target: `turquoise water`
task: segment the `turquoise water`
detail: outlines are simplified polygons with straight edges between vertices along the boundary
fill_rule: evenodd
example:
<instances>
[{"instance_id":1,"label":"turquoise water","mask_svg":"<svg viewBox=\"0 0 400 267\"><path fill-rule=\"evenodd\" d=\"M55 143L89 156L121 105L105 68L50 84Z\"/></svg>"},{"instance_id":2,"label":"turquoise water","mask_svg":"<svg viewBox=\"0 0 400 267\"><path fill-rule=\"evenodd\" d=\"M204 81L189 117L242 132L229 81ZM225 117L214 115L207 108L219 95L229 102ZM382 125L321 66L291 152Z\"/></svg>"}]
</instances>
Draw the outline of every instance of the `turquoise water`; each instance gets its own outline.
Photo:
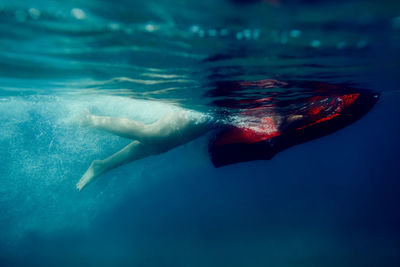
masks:
<instances>
[{"instance_id":1,"label":"turquoise water","mask_svg":"<svg viewBox=\"0 0 400 267\"><path fill-rule=\"evenodd\" d=\"M0 266L324 266L399 266L400 241L398 159L400 126L398 122L399 115L400 5L393 1L264 1L245 5L222 0L184 1L53 1L40 0L30 3L23 1L1 1L0 6L0 155L3 162L0 166ZM318 82L381 92L381 99L371 112L354 124L334 134L284 151L269 161L255 161L214 169L207 155L208 135L166 153L129 164L109 172L81 193L74 186L92 161L106 157L128 144L127 140L77 125L74 120L88 109L94 114L127 117L150 124L171 109L186 108L202 112L235 115L238 110L226 108L222 103L240 99L273 97L279 101L300 99L316 93L309 82ZM245 92L215 91L217 85L266 79L280 80L294 85L287 88L249 89ZM281 112L290 114L298 106L282 106Z\"/></svg>"}]
</instances>

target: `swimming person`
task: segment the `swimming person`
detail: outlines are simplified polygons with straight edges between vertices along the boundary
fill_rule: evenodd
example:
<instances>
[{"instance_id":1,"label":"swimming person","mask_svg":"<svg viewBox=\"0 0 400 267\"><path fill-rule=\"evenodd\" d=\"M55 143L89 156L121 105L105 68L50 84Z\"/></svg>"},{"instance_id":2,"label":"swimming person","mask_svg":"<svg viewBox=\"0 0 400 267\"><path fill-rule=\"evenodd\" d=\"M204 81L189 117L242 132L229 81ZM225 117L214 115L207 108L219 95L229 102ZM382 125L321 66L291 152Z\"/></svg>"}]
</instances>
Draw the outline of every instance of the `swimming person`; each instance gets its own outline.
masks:
<instances>
[{"instance_id":1,"label":"swimming person","mask_svg":"<svg viewBox=\"0 0 400 267\"><path fill-rule=\"evenodd\" d=\"M287 114L280 114L271 109L273 100L269 97L252 100L237 100L241 108L239 115L240 123L213 118L209 115L197 116L191 116L192 111L184 110L172 112L152 124L148 124L124 118L107 117L88 114L83 119L84 125L133 140L129 145L104 160L94 160L76 185L77 189L81 190L95 178L107 172L124 164L150 156L164 153L176 147L189 142L201 136L211 130L215 131L209 147L210 158L215 168L235 163L253 160L270 159L279 152L292 146L327 135L344 127L358 120L372 108L379 98L379 94L347 90L343 92L325 92L334 89L334 85L318 83L316 84L307 84L307 86L317 86L320 91L318 95L306 98L301 104L302 108ZM287 86L287 83L278 82L274 80L261 80L263 81L252 82L251 86ZM250 85L242 82L241 87ZM231 101L230 105L236 106Z\"/></svg>"},{"instance_id":2,"label":"swimming person","mask_svg":"<svg viewBox=\"0 0 400 267\"><path fill-rule=\"evenodd\" d=\"M209 120L208 116L201 116L200 118L193 116L188 112L183 110L170 113L151 124L145 124L141 122L124 118L97 116L90 114L85 115L81 123L87 126L114 134L121 137L134 140L121 150L103 160L94 160L88 169L76 185L77 189L81 190L95 178L110 170L130 162L153 155L164 153L171 149L184 144L206 133L209 129Z\"/></svg>"}]
</instances>

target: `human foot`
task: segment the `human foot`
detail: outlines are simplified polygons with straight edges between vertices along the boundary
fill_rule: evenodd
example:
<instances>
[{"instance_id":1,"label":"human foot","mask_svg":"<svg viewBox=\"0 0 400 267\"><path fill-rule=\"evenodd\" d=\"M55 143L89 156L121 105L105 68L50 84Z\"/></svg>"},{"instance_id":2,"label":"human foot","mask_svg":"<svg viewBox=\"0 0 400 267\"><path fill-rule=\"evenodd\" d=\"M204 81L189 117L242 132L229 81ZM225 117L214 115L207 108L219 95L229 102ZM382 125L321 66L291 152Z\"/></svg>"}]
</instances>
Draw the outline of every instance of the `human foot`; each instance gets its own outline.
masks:
<instances>
[{"instance_id":1,"label":"human foot","mask_svg":"<svg viewBox=\"0 0 400 267\"><path fill-rule=\"evenodd\" d=\"M91 164L88 169L76 185L76 188L80 191L96 177L100 175L102 171L103 167L102 165L103 165L101 160L94 160Z\"/></svg>"}]
</instances>

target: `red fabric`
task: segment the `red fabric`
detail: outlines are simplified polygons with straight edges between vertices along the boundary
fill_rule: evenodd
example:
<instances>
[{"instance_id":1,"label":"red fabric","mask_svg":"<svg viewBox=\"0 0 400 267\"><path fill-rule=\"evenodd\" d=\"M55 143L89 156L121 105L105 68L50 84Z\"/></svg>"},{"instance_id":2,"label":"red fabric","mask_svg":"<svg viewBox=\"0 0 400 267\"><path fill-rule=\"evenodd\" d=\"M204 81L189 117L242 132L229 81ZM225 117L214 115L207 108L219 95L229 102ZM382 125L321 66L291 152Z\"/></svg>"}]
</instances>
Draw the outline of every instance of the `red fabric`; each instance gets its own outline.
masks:
<instances>
[{"instance_id":1,"label":"red fabric","mask_svg":"<svg viewBox=\"0 0 400 267\"><path fill-rule=\"evenodd\" d=\"M279 125L275 124L273 117L262 117L258 119L262 115L263 108L255 108L253 109L248 109L243 111L243 114L251 118L252 122L243 127L233 127L227 130L220 135L215 142L215 145L221 145L237 143L244 143L249 144L269 139L280 135L284 129L279 129ZM322 122L328 121L340 115L344 109L352 105L359 95L358 93L354 94L350 94L337 96L319 96L311 98L308 102L307 110L294 115L300 115L304 116L304 120L310 122L297 128L296 130L300 130Z\"/></svg>"}]
</instances>

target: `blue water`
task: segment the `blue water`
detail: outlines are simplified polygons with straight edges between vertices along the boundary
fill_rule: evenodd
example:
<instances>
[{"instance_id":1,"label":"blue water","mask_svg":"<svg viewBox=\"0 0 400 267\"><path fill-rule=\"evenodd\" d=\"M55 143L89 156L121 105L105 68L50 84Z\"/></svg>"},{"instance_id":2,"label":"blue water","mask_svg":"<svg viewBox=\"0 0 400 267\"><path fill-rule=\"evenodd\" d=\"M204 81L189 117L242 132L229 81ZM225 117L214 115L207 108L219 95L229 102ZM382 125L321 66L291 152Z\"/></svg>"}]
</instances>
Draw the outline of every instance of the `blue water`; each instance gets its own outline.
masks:
<instances>
[{"instance_id":1,"label":"blue water","mask_svg":"<svg viewBox=\"0 0 400 267\"><path fill-rule=\"evenodd\" d=\"M399 177L400 95L399 91L400 33L400 5L394 1L265 1L243 5L221 0L123 1L59 1L38 0L31 3L24 1L0 1L0 8L0 198L0 266L400 266L400 184ZM257 92L215 94L216 84L223 82L264 80L263 79L333 83L381 93L381 98L373 109L359 121L333 134L283 151L271 160L237 164L215 169L207 156L208 135L161 155L149 157L118 168L104 175L80 193L74 186L92 161L107 157L130 142L110 134L79 126L74 119L88 109L95 114L127 117L151 124L171 109L186 108L208 113L223 112L235 115L236 110L225 110L215 103L239 98L273 96L283 100L300 98L314 93L307 87L278 88Z\"/></svg>"}]
</instances>

